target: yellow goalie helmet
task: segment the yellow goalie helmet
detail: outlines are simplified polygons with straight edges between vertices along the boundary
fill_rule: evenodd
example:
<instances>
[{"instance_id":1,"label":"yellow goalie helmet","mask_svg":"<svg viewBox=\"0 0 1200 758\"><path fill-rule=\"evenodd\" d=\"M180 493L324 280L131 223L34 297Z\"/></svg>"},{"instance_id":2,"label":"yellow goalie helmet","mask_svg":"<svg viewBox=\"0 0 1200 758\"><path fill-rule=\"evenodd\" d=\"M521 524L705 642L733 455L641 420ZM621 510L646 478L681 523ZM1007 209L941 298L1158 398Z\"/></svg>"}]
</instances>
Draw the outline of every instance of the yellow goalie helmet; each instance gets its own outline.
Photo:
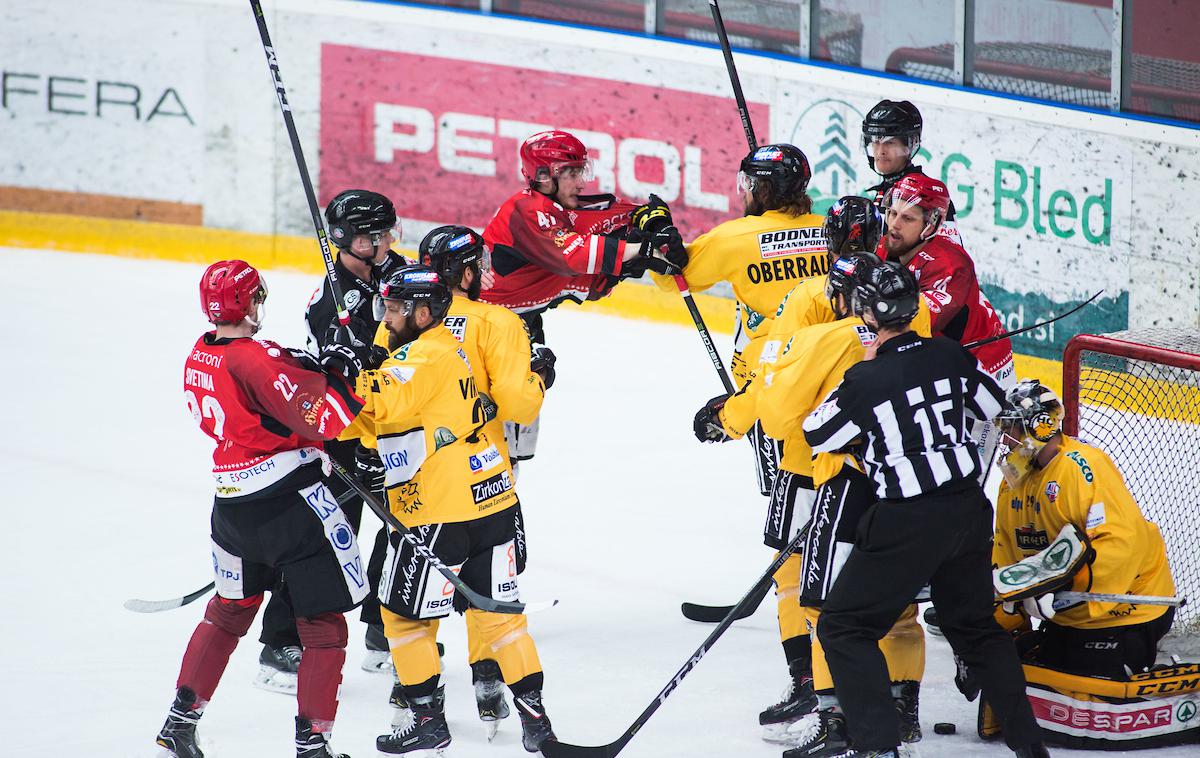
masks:
<instances>
[{"instance_id":1,"label":"yellow goalie helmet","mask_svg":"<svg viewBox=\"0 0 1200 758\"><path fill-rule=\"evenodd\" d=\"M999 460L997 464L1010 487L1015 487L1031 470L1035 457L1054 436L1060 432L1064 411L1062 402L1053 391L1034 379L1024 379L1007 392L1004 407L994 421L1000 432L998 447Z\"/></svg>"}]
</instances>

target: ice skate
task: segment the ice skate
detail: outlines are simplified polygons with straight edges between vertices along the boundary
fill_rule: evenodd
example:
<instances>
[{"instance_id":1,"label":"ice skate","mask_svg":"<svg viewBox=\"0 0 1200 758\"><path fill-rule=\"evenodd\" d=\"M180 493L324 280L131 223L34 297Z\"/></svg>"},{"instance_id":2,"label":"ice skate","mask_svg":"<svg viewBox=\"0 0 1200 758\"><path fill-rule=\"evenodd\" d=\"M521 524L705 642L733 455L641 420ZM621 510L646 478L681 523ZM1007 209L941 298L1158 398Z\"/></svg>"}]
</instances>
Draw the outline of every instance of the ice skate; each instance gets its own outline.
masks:
<instances>
[{"instance_id":1,"label":"ice skate","mask_svg":"<svg viewBox=\"0 0 1200 758\"><path fill-rule=\"evenodd\" d=\"M893 686L894 701L900 718L900 736L903 743L915 743L923 739L919 719L919 699L920 683L912 680L905 680Z\"/></svg>"},{"instance_id":2,"label":"ice skate","mask_svg":"<svg viewBox=\"0 0 1200 758\"><path fill-rule=\"evenodd\" d=\"M539 752L543 742L556 739L549 719L545 712L541 692L536 690L514 698L514 704L521 720L523 734L522 743L526 751L533 753Z\"/></svg>"},{"instance_id":3,"label":"ice skate","mask_svg":"<svg viewBox=\"0 0 1200 758\"><path fill-rule=\"evenodd\" d=\"M492 741L498 731L500 721L510 716L510 710L505 698L505 687L499 667L495 661L485 659L472 665L475 693L478 712L488 741Z\"/></svg>"},{"instance_id":4,"label":"ice skate","mask_svg":"<svg viewBox=\"0 0 1200 758\"><path fill-rule=\"evenodd\" d=\"M816 709L817 699L814 691L811 676L793 676L780 701L761 712L758 720L763 729L763 741L779 744L789 744L788 727Z\"/></svg>"},{"instance_id":5,"label":"ice skate","mask_svg":"<svg viewBox=\"0 0 1200 758\"><path fill-rule=\"evenodd\" d=\"M788 732L788 741L793 747L783 753L783 758L826 758L844 755L849 748L845 718L840 712L832 709L824 709L808 714L792 725Z\"/></svg>"},{"instance_id":6,"label":"ice skate","mask_svg":"<svg viewBox=\"0 0 1200 758\"><path fill-rule=\"evenodd\" d=\"M393 709L393 716L391 724L393 729L406 729L412 723L413 717L412 711L403 692L403 686L397 680L393 686L389 699L389 703ZM437 711L444 711L445 692L444 685L439 683L433 698L433 703Z\"/></svg>"},{"instance_id":7,"label":"ice skate","mask_svg":"<svg viewBox=\"0 0 1200 758\"><path fill-rule=\"evenodd\" d=\"M297 716L296 721L296 758L350 758L345 754L333 752L329 745L327 733L313 732L312 723L308 720Z\"/></svg>"},{"instance_id":8,"label":"ice skate","mask_svg":"<svg viewBox=\"0 0 1200 758\"><path fill-rule=\"evenodd\" d=\"M189 688L179 688L166 720L156 739L156 744L165 749L168 755L178 758L203 758L204 754L198 746L196 728L202 711L195 709L196 696Z\"/></svg>"},{"instance_id":9,"label":"ice skate","mask_svg":"<svg viewBox=\"0 0 1200 758\"><path fill-rule=\"evenodd\" d=\"M443 755L443 751L451 744L451 738L444 714L435 696L416 699L408 703L412 721L402 728L394 728L390 734L377 737L376 744L379 753L390 755L405 755L414 758L430 758Z\"/></svg>"},{"instance_id":10,"label":"ice skate","mask_svg":"<svg viewBox=\"0 0 1200 758\"><path fill-rule=\"evenodd\" d=\"M302 648L298 646L284 646L276 649L265 644L259 658L260 668L254 680L254 685L265 690L295 695L297 690L298 670L302 655Z\"/></svg>"},{"instance_id":11,"label":"ice skate","mask_svg":"<svg viewBox=\"0 0 1200 758\"><path fill-rule=\"evenodd\" d=\"M363 670L371 673L394 674L395 670L391 656L388 642L384 633L382 624L368 624L365 639L366 653L360 666Z\"/></svg>"}]
</instances>

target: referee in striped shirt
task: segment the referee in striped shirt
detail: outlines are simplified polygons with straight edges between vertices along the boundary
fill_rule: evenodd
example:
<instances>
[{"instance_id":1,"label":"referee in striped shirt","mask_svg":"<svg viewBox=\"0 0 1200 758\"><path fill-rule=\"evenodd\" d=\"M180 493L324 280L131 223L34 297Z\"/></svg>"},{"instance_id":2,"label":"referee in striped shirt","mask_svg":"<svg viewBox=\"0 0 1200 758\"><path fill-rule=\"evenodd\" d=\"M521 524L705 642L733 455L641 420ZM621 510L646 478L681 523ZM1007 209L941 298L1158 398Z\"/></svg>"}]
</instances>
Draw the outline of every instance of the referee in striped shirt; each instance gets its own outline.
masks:
<instances>
[{"instance_id":1,"label":"referee in striped shirt","mask_svg":"<svg viewBox=\"0 0 1200 758\"><path fill-rule=\"evenodd\" d=\"M944 635L982 684L984 696L1001 721L1007 744L1020 756L1047 756L1025 692L1024 676L1012 639L994 620L991 563L993 511L977 479L981 464L968 430L967 416L986 421L998 414L1005 394L971 354L947 338L922 338L909 328L920 296L912 273L898 262L885 261L866 271L853 293L852 307L879 336L863 362L849 368L842 382L804 422L804 432L815 453L852 450L861 456L880 501L861 518L854 547L824 604L818 630L850 736L851 756L892 756L900 742L898 717L892 698L887 668L877 644L924 585L929 585Z\"/></svg>"}]
</instances>

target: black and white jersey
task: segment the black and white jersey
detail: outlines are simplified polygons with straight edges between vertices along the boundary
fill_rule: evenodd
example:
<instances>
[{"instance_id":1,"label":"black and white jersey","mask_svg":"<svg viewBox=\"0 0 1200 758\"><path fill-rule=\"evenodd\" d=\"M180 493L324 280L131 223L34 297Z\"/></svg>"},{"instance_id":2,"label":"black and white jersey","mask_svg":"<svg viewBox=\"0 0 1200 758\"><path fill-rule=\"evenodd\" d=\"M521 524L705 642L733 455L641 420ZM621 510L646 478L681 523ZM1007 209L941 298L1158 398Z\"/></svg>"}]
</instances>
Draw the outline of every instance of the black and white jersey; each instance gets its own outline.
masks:
<instances>
[{"instance_id":1,"label":"black and white jersey","mask_svg":"<svg viewBox=\"0 0 1200 758\"><path fill-rule=\"evenodd\" d=\"M978 448L969 435L967 416L987 422L1001 411L1004 392L972 355L956 343L943 337L925 338L910 332L889 339L880 346L874 359L851 366L841 383L803 423L804 435L815 453L853 449L863 460L880 499L907 499L941 490L950 490L975 482L980 468Z\"/></svg>"},{"instance_id":2,"label":"black and white jersey","mask_svg":"<svg viewBox=\"0 0 1200 758\"><path fill-rule=\"evenodd\" d=\"M361 320L369 328L372 337L380 322L373 317L372 303L379 283L386 274L407 263L400 254L389 251L384 263L374 268L370 280L365 281L350 272L339 259L335 261L335 268L347 310L353 319ZM336 304L327 277L323 280L321 288L314 293L307 307L305 317L308 333L307 349L315 355L325 346L331 337L331 328L338 324Z\"/></svg>"}]
</instances>

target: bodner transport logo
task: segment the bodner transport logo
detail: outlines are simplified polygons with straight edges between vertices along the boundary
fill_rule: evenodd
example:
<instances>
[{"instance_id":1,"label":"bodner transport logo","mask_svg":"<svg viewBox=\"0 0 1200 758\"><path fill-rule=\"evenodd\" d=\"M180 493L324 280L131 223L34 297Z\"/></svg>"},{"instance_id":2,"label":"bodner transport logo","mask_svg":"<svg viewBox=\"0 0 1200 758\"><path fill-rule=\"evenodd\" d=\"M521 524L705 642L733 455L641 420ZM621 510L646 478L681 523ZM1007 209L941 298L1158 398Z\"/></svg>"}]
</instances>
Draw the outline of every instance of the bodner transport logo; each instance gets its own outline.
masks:
<instances>
[{"instance_id":1,"label":"bodner transport logo","mask_svg":"<svg viewBox=\"0 0 1200 758\"><path fill-rule=\"evenodd\" d=\"M789 141L804 151L812 166L812 175L807 193L813 200L813 212L823 216L838 198L850 194L859 194L864 187L859 185L875 176L867 169L865 156L859 146L859 134L864 113L853 105L843 100L826 98L817 101L802 112L792 130ZM860 179L860 173L871 175Z\"/></svg>"}]
</instances>

